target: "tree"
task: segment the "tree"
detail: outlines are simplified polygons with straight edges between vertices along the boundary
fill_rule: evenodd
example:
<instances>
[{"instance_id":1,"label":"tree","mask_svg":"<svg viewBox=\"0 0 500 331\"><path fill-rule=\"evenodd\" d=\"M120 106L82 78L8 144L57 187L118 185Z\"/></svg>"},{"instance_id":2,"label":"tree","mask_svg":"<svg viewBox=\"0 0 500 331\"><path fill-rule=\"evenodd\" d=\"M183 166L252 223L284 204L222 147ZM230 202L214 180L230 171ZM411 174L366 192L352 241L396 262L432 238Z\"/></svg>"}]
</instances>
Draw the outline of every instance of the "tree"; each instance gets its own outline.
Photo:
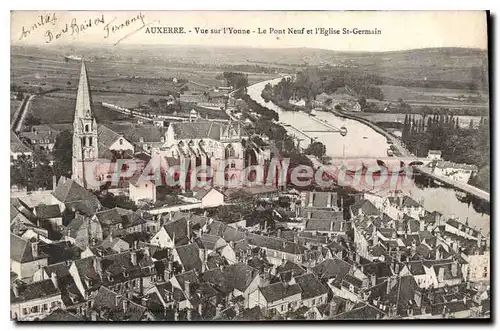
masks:
<instances>
[{"instance_id":1,"label":"tree","mask_svg":"<svg viewBox=\"0 0 500 331\"><path fill-rule=\"evenodd\" d=\"M41 124L41 120L37 117L31 114L28 114L26 117L24 122L27 127L30 127L34 125L39 125Z\"/></svg>"},{"instance_id":2,"label":"tree","mask_svg":"<svg viewBox=\"0 0 500 331\"><path fill-rule=\"evenodd\" d=\"M361 97L360 97L358 101L361 107L361 111L362 110L365 108L366 104L366 102L367 102L365 97L363 96Z\"/></svg>"},{"instance_id":3,"label":"tree","mask_svg":"<svg viewBox=\"0 0 500 331\"><path fill-rule=\"evenodd\" d=\"M321 159L326 153L326 148L324 144L318 141L314 141L309 147L305 149L304 153L307 154L311 154Z\"/></svg>"},{"instance_id":4,"label":"tree","mask_svg":"<svg viewBox=\"0 0 500 331\"><path fill-rule=\"evenodd\" d=\"M57 178L61 176L70 177L72 170L72 152L73 144L71 131L65 130L60 133L56 138L53 150L54 162L53 164L54 168L54 172Z\"/></svg>"}]
</instances>

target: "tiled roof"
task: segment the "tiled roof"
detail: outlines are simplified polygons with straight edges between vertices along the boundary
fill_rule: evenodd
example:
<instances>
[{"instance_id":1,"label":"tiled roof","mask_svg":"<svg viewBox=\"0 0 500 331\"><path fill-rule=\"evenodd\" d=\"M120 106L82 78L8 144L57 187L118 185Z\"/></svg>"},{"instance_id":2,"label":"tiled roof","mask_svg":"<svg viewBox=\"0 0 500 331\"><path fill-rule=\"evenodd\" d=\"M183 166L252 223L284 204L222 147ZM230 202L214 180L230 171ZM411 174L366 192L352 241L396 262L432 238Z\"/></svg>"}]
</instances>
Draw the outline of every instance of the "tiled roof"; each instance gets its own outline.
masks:
<instances>
[{"instance_id":1,"label":"tiled roof","mask_svg":"<svg viewBox=\"0 0 500 331\"><path fill-rule=\"evenodd\" d=\"M138 144L142 138L145 143L160 143L166 132L166 128L152 125L138 125L126 123L115 123L107 124L107 127L115 132L119 132L130 142Z\"/></svg>"},{"instance_id":2,"label":"tiled roof","mask_svg":"<svg viewBox=\"0 0 500 331\"><path fill-rule=\"evenodd\" d=\"M376 216L380 214L380 212L371 201L365 199L357 202L350 207L354 214L355 214L356 216L361 209L362 214L370 216Z\"/></svg>"},{"instance_id":3,"label":"tiled roof","mask_svg":"<svg viewBox=\"0 0 500 331\"><path fill-rule=\"evenodd\" d=\"M45 219L61 217L61 213L59 205L55 204L56 205L39 205L35 207L35 212L38 218L41 219Z\"/></svg>"},{"instance_id":4,"label":"tiled roof","mask_svg":"<svg viewBox=\"0 0 500 331\"><path fill-rule=\"evenodd\" d=\"M71 203L81 201L91 202L97 208L100 204L96 196L71 179L67 179L66 181L61 184L61 180L52 194L60 201L64 203Z\"/></svg>"},{"instance_id":5,"label":"tiled roof","mask_svg":"<svg viewBox=\"0 0 500 331\"><path fill-rule=\"evenodd\" d=\"M47 322L63 322L61 321L76 322L82 321L84 320L80 317L71 313L66 310L59 308L58 308L42 319L42 321Z\"/></svg>"},{"instance_id":6,"label":"tiled roof","mask_svg":"<svg viewBox=\"0 0 500 331\"><path fill-rule=\"evenodd\" d=\"M339 221L324 219L311 219L306 222L305 231L309 231L332 232L336 232L341 231L341 229L345 230L345 221Z\"/></svg>"},{"instance_id":7,"label":"tiled roof","mask_svg":"<svg viewBox=\"0 0 500 331\"><path fill-rule=\"evenodd\" d=\"M334 316L329 319L336 320L372 320L379 319L385 315L383 311L373 306L364 303L360 303L357 307L355 306L352 310Z\"/></svg>"},{"instance_id":8,"label":"tiled roof","mask_svg":"<svg viewBox=\"0 0 500 331\"><path fill-rule=\"evenodd\" d=\"M179 140L184 139L200 139L209 138L215 140L220 140L222 131L227 130L226 126L229 124L224 124L216 122L210 121L198 121L194 122L185 122L171 123L175 136L175 139Z\"/></svg>"},{"instance_id":9,"label":"tiled roof","mask_svg":"<svg viewBox=\"0 0 500 331\"><path fill-rule=\"evenodd\" d=\"M13 131L11 131L10 134L10 149L12 153L30 153L33 151L28 146L23 143Z\"/></svg>"},{"instance_id":10,"label":"tiled roof","mask_svg":"<svg viewBox=\"0 0 500 331\"><path fill-rule=\"evenodd\" d=\"M166 231L170 237L170 238L174 238L175 236L175 243L179 243L188 239L188 227L190 226L187 219L185 218L181 218L167 223L163 226Z\"/></svg>"},{"instance_id":11,"label":"tiled roof","mask_svg":"<svg viewBox=\"0 0 500 331\"><path fill-rule=\"evenodd\" d=\"M218 236L207 234L203 234L200 239L203 244L204 248L208 249L213 251L219 248L223 247L227 245L226 241L222 238Z\"/></svg>"},{"instance_id":12,"label":"tiled roof","mask_svg":"<svg viewBox=\"0 0 500 331\"><path fill-rule=\"evenodd\" d=\"M97 131L98 135L99 148L102 148L109 149L113 143L115 143L119 138L123 137L123 136L104 125L98 125Z\"/></svg>"},{"instance_id":13,"label":"tiled roof","mask_svg":"<svg viewBox=\"0 0 500 331\"><path fill-rule=\"evenodd\" d=\"M318 296L327 294L328 291L321 283L313 273L309 273L299 276L295 276L295 280L302 290L302 300L306 299L313 298Z\"/></svg>"},{"instance_id":14,"label":"tiled roof","mask_svg":"<svg viewBox=\"0 0 500 331\"><path fill-rule=\"evenodd\" d=\"M25 263L48 257L42 252L39 252L38 257L34 257L30 241L24 239L12 233L11 232L10 239L10 258L16 262Z\"/></svg>"},{"instance_id":15,"label":"tiled roof","mask_svg":"<svg viewBox=\"0 0 500 331\"><path fill-rule=\"evenodd\" d=\"M297 255L302 254L306 251L306 248L297 244L297 243L287 241L279 239L275 237L271 237L249 233L247 236L248 243L253 246L264 247L266 248Z\"/></svg>"},{"instance_id":16,"label":"tiled roof","mask_svg":"<svg viewBox=\"0 0 500 331\"><path fill-rule=\"evenodd\" d=\"M106 210L98 212L95 215L101 224L106 225L114 225L119 224L123 222L122 216L117 209L113 208L113 209Z\"/></svg>"},{"instance_id":17,"label":"tiled roof","mask_svg":"<svg viewBox=\"0 0 500 331\"><path fill-rule=\"evenodd\" d=\"M104 316L104 320L119 321L140 321L146 312L147 308L136 303L103 286L101 286L94 299L94 308L98 311L105 311ZM125 312L122 306L124 306L123 301L127 302Z\"/></svg>"},{"instance_id":18,"label":"tiled roof","mask_svg":"<svg viewBox=\"0 0 500 331\"><path fill-rule=\"evenodd\" d=\"M255 278L258 274L257 270L245 264L241 263L237 263L224 267L224 276L228 284L232 287L239 290L239 291L244 292Z\"/></svg>"},{"instance_id":19,"label":"tiled roof","mask_svg":"<svg viewBox=\"0 0 500 331\"><path fill-rule=\"evenodd\" d=\"M260 290L262 294L268 303L270 303L290 297L301 293L301 288L299 284L294 284L290 285L282 283L283 282L279 282L263 287L261 287Z\"/></svg>"},{"instance_id":20,"label":"tiled roof","mask_svg":"<svg viewBox=\"0 0 500 331\"><path fill-rule=\"evenodd\" d=\"M19 293L16 297L11 289L11 303L24 302L53 296L60 295L59 289L54 286L53 280L47 279L49 280L44 280L27 284L19 284Z\"/></svg>"},{"instance_id":21,"label":"tiled roof","mask_svg":"<svg viewBox=\"0 0 500 331\"><path fill-rule=\"evenodd\" d=\"M352 266L348 263L340 259L327 259L313 268L313 272L321 279L329 279L333 278L342 279L348 274Z\"/></svg>"},{"instance_id":22,"label":"tiled roof","mask_svg":"<svg viewBox=\"0 0 500 331\"><path fill-rule=\"evenodd\" d=\"M202 271L202 262L200 258L200 253L197 244L193 243L187 245L176 247L175 249L183 266L185 271L195 270Z\"/></svg>"}]
</instances>

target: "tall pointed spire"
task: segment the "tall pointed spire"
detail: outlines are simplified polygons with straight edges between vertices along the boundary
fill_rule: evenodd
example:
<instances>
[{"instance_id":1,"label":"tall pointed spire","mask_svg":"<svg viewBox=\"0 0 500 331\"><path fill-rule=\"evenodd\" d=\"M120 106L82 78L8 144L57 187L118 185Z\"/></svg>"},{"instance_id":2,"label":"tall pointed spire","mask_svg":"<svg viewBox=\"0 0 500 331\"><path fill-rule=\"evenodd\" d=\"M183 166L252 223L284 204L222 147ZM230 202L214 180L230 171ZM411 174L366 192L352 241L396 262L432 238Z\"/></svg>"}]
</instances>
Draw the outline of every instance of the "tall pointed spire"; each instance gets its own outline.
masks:
<instances>
[{"instance_id":1,"label":"tall pointed spire","mask_svg":"<svg viewBox=\"0 0 500 331\"><path fill-rule=\"evenodd\" d=\"M87 75L86 67L84 61L82 60L81 70L79 79L79 83L77 93L75 112L75 118L93 117L92 110L92 105L89 85Z\"/></svg>"}]
</instances>

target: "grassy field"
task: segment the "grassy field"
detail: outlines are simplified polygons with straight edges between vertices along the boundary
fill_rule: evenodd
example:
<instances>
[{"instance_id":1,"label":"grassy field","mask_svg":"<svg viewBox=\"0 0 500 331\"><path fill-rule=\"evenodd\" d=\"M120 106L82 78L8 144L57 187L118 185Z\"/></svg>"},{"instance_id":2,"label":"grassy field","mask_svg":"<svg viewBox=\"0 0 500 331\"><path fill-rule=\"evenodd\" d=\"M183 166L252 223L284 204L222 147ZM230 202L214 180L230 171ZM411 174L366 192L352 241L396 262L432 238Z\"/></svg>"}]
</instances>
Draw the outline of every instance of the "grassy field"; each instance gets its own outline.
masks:
<instances>
[{"instance_id":1,"label":"grassy field","mask_svg":"<svg viewBox=\"0 0 500 331\"><path fill-rule=\"evenodd\" d=\"M22 102L23 101L12 99L10 101L10 116L11 120L14 114L18 109L20 106Z\"/></svg>"},{"instance_id":2,"label":"grassy field","mask_svg":"<svg viewBox=\"0 0 500 331\"><path fill-rule=\"evenodd\" d=\"M42 124L61 123L70 123L74 120L75 99L64 98L49 96L36 96L30 107L29 112L41 120ZM113 121L129 120L128 116L110 110L103 107L98 103L94 102L94 111L97 122L103 123Z\"/></svg>"}]
</instances>

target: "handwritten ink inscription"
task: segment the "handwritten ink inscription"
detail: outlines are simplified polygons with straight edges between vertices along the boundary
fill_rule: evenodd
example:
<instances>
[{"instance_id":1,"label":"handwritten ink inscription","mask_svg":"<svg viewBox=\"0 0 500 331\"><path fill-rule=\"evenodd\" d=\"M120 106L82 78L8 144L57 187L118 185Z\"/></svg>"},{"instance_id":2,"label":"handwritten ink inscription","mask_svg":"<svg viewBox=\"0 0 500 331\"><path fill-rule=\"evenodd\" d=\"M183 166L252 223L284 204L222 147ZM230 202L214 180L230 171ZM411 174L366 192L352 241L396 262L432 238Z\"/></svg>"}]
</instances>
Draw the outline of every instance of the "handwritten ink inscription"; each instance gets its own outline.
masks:
<instances>
[{"instance_id":1,"label":"handwritten ink inscription","mask_svg":"<svg viewBox=\"0 0 500 331\"><path fill-rule=\"evenodd\" d=\"M159 23L159 20L147 22L143 13L139 13L124 20L120 21L115 17L111 20L103 14L99 16L82 19L72 18L71 21L61 24L60 20L56 13L39 16L38 20L26 26L23 26L21 31L20 40L30 37L36 32L44 29L43 35L44 39L47 44L59 39L69 36L76 36L89 30L101 26L103 30L103 39L113 39L115 45L141 30L153 24Z\"/></svg>"},{"instance_id":2,"label":"handwritten ink inscription","mask_svg":"<svg viewBox=\"0 0 500 331\"><path fill-rule=\"evenodd\" d=\"M56 13L51 13L53 14L39 15L39 16L38 20L27 26L22 25L22 29L21 34L19 40L25 39L38 29L48 25L55 25L58 20Z\"/></svg>"},{"instance_id":3,"label":"handwritten ink inscription","mask_svg":"<svg viewBox=\"0 0 500 331\"><path fill-rule=\"evenodd\" d=\"M77 35L87 30L105 23L104 14L99 17L85 19L83 22L78 22L74 17L70 23L66 23L63 28L56 32L49 30L45 32L46 41L44 42L49 43L62 37L66 35Z\"/></svg>"}]
</instances>

